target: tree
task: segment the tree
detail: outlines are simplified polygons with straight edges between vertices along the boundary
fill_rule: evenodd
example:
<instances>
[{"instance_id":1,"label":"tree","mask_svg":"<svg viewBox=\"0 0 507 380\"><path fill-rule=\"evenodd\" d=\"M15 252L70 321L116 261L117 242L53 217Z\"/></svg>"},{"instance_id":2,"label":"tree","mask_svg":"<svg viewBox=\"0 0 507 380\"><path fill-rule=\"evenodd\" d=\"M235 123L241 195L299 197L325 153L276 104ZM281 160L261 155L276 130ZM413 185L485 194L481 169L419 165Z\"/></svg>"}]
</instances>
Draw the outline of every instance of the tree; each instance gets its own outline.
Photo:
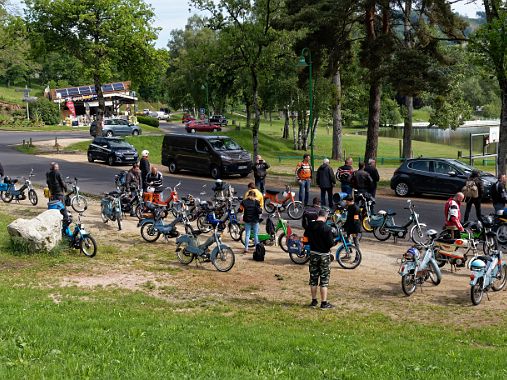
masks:
<instances>
[{"instance_id":1,"label":"tree","mask_svg":"<svg viewBox=\"0 0 507 380\"><path fill-rule=\"evenodd\" d=\"M105 109L105 101L102 89L103 82L115 78L120 73L128 77L135 82L140 82L150 71L157 62L157 57L154 42L157 36L157 29L153 27L154 15L152 8L141 0L26 0L26 19L28 23L33 46L42 54L53 51L61 51L77 59L93 79L98 99L97 125L101 127Z\"/></svg>"}]
</instances>

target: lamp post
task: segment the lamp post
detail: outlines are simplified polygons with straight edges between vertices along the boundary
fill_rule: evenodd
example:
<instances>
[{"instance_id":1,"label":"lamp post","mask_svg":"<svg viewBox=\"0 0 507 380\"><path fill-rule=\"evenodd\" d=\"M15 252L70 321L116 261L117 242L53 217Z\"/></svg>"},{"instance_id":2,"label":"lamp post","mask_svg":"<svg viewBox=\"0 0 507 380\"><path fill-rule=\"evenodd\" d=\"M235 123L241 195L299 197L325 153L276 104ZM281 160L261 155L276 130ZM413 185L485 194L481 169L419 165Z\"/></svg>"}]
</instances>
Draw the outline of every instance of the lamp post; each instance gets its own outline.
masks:
<instances>
[{"instance_id":1,"label":"lamp post","mask_svg":"<svg viewBox=\"0 0 507 380\"><path fill-rule=\"evenodd\" d=\"M310 110L309 119L311 138L310 143L311 150L310 154L312 171L313 173L314 169L314 136L313 113L313 94L312 71L312 66L311 51L306 47L302 49L301 53L297 67L309 67L309 106ZM306 59L306 54L308 57L308 62Z\"/></svg>"},{"instance_id":2,"label":"lamp post","mask_svg":"<svg viewBox=\"0 0 507 380\"><path fill-rule=\"evenodd\" d=\"M209 96L208 83L206 80L205 85L202 85L201 88L203 90L205 90L206 96L206 110L205 114L207 114L209 120Z\"/></svg>"}]
</instances>

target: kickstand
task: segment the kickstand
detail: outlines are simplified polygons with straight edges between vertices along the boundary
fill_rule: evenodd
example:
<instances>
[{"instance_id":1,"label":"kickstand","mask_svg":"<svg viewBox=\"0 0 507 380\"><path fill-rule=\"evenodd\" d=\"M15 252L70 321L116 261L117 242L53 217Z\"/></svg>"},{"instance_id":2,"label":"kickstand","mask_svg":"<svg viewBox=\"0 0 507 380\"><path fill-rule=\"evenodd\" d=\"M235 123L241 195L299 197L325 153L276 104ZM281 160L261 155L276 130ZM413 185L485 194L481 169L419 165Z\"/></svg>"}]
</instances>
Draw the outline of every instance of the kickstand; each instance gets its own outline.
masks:
<instances>
[{"instance_id":1,"label":"kickstand","mask_svg":"<svg viewBox=\"0 0 507 380\"><path fill-rule=\"evenodd\" d=\"M397 244L397 236L395 235L393 235L394 240L394 244Z\"/></svg>"},{"instance_id":2,"label":"kickstand","mask_svg":"<svg viewBox=\"0 0 507 380\"><path fill-rule=\"evenodd\" d=\"M484 292L486 293L486 296L487 298L489 302L490 300L488 292Z\"/></svg>"}]
</instances>

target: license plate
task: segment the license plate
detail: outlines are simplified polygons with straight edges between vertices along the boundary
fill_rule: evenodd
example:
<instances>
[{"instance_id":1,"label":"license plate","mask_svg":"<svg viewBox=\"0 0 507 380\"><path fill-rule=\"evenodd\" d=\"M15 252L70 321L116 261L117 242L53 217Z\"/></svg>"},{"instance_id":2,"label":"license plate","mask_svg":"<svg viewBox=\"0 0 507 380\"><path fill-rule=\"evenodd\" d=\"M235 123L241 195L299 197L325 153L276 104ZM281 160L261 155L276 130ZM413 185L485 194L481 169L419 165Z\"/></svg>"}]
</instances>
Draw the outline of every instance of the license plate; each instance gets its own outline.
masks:
<instances>
[{"instance_id":1,"label":"license plate","mask_svg":"<svg viewBox=\"0 0 507 380\"><path fill-rule=\"evenodd\" d=\"M245 169L248 167L246 166L238 166L238 169Z\"/></svg>"}]
</instances>

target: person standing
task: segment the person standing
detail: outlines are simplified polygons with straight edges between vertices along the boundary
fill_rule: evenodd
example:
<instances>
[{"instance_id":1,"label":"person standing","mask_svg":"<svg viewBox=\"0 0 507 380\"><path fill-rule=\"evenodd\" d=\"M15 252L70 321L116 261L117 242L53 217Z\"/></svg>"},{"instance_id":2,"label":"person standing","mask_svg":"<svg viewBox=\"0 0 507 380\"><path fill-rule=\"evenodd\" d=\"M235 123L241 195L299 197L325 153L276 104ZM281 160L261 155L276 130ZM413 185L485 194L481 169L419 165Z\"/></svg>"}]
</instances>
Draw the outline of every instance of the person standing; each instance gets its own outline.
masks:
<instances>
[{"instance_id":1,"label":"person standing","mask_svg":"<svg viewBox=\"0 0 507 380\"><path fill-rule=\"evenodd\" d=\"M131 190L132 189L140 189L142 185L141 176L141 172L138 163L134 163L131 169L127 172L126 181L126 185L127 189Z\"/></svg>"},{"instance_id":2,"label":"person standing","mask_svg":"<svg viewBox=\"0 0 507 380\"><path fill-rule=\"evenodd\" d=\"M338 168L336 173L336 177L341 183L341 191L350 195L352 194L352 187L351 182L352 176L354 171L352 165L353 165L353 161L352 157L348 157L345 161L345 164Z\"/></svg>"},{"instance_id":3,"label":"person standing","mask_svg":"<svg viewBox=\"0 0 507 380\"><path fill-rule=\"evenodd\" d=\"M507 179L506 175L503 174L498 176L498 180L491 188L491 197L493 205L495 212L497 212L504 209L506 204L507 198L507 194L506 187Z\"/></svg>"},{"instance_id":4,"label":"person standing","mask_svg":"<svg viewBox=\"0 0 507 380\"><path fill-rule=\"evenodd\" d=\"M371 197L375 197L377 188L377 185L380 179L379 173L376 167L376 160L372 158L368 160L368 165L366 165L364 170L369 174L372 179L372 184L369 193L373 196Z\"/></svg>"},{"instance_id":5,"label":"person standing","mask_svg":"<svg viewBox=\"0 0 507 380\"><path fill-rule=\"evenodd\" d=\"M311 307L317 307L318 303L317 296L317 289L320 285L320 292L321 300L320 309L330 309L335 307L327 301L330 272L330 250L335 244L331 227L326 223L329 212L327 209L320 209L316 220L310 223L305 230L304 235L308 238L308 242L310 246L309 282L312 300L310 304Z\"/></svg>"},{"instance_id":6,"label":"person standing","mask_svg":"<svg viewBox=\"0 0 507 380\"><path fill-rule=\"evenodd\" d=\"M344 230L348 237L352 236L354 244L359 248L359 245L357 237L361 230L360 215L360 211L359 207L355 204L354 199L352 195L348 195L345 199L347 215L346 220L343 226Z\"/></svg>"},{"instance_id":7,"label":"person standing","mask_svg":"<svg viewBox=\"0 0 507 380\"><path fill-rule=\"evenodd\" d=\"M351 182L354 188L357 189L358 193L363 193L361 194L367 193L370 191L373 181L370 175L364 170L365 166L364 162L360 162L358 170L354 172L352 177Z\"/></svg>"},{"instance_id":8,"label":"person standing","mask_svg":"<svg viewBox=\"0 0 507 380\"><path fill-rule=\"evenodd\" d=\"M464 222L468 221L472 205L476 206L475 207L477 219L479 222L482 218L481 211L481 202L484 191L484 186L480 177L480 172L476 170L473 170L470 175L466 182L464 188L463 186L462 193L464 194L466 202L466 206L464 218Z\"/></svg>"},{"instance_id":9,"label":"person standing","mask_svg":"<svg viewBox=\"0 0 507 380\"><path fill-rule=\"evenodd\" d=\"M251 190L247 193L247 198L241 202L241 206L243 210L243 220L245 227L245 240L244 253L248 253L248 249L250 238L251 233L253 234L254 244L254 248L259 243L258 241L259 221L262 210L259 202L256 198L255 191Z\"/></svg>"},{"instance_id":10,"label":"person standing","mask_svg":"<svg viewBox=\"0 0 507 380\"><path fill-rule=\"evenodd\" d=\"M146 179L148 175L150 172L149 151L147 150L143 150L142 153L142 157L139 164L141 173L142 188L144 192L145 191L147 190L147 183Z\"/></svg>"},{"instance_id":11,"label":"person standing","mask_svg":"<svg viewBox=\"0 0 507 380\"><path fill-rule=\"evenodd\" d=\"M306 206L308 205L310 188L311 184L312 176L312 168L310 162L309 163L310 155L305 153L303 157L303 161L297 164L296 173L297 180L299 184L299 201L303 202L304 199L304 205Z\"/></svg>"},{"instance_id":12,"label":"person standing","mask_svg":"<svg viewBox=\"0 0 507 380\"><path fill-rule=\"evenodd\" d=\"M333 193L333 188L336 182L333 170L329 164L329 159L325 158L322 165L318 168L316 176L316 182L320 189L321 205L326 206L326 204L331 208L333 207L333 203L332 199ZM326 203L326 195L327 193L328 202Z\"/></svg>"},{"instance_id":13,"label":"person standing","mask_svg":"<svg viewBox=\"0 0 507 380\"><path fill-rule=\"evenodd\" d=\"M256 160L256 162L253 169L254 172L255 186L262 194L265 192L265 180L267 173L267 169L269 169L270 165L264 161L260 155L257 155Z\"/></svg>"},{"instance_id":14,"label":"person standing","mask_svg":"<svg viewBox=\"0 0 507 380\"><path fill-rule=\"evenodd\" d=\"M258 200L261 208L261 210L264 206L264 197L262 193L257 189L255 184L252 182L251 181L248 185L248 188L244 195L243 199L247 199L250 192L250 191L254 191L256 200Z\"/></svg>"},{"instance_id":15,"label":"person standing","mask_svg":"<svg viewBox=\"0 0 507 380\"><path fill-rule=\"evenodd\" d=\"M150 171L150 172L146 177L146 185L155 188L155 191L158 192L162 190L161 188L163 184L163 177L162 175L155 166L151 166Z\"/></svg>"},{"instance_id":16,"label":"person standing","mask_svg":"<svg viewBox=\"0 0 507 380\"><path fill-rule=\"evenodd\" d=\"M53 161L50 166L50 170L46 174L46 182L49 189L51 195L49 200L59 200L65 204L65 192L67 191L67 187L65 183L62 178L61 174L59 170L59 164Z\"/></svg>"},{"instance_id":17,"label":"person standing","mask_svg":"<svg viewBox=\"0 0 507 380\"><path fill-rule=\"evenodd\" d=\"M460 209L461 203L465 197L462 192L458 192L456 195L448 199L444 207L445 223L444 227L451 232L452 238L456 239L460 237L460 232L465 231L461 223L461 213Z\"/></svg>"}]
</instances>

